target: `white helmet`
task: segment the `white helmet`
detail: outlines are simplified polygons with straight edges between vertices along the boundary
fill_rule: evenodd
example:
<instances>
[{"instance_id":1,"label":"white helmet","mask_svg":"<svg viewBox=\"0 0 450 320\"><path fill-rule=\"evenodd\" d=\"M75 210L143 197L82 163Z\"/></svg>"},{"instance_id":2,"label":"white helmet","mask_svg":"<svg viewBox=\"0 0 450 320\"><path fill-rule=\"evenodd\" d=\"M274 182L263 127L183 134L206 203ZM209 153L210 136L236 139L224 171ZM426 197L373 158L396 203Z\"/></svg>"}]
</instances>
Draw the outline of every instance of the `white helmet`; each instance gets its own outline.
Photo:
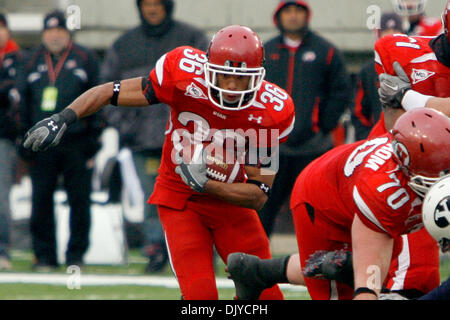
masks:
<instances>
[{"instance_id":1,"label":"white helmet","mask_svg":"<svg viewBox=\"0 0 450 320\"><path fill-rule=\"evenodd\" d=\"M429 234L439 243L443 252L450 251L450 175L446 175L437 182L430 188L425 197L422 208L422 216L424 225Z\"/></svg>"},{"instance_id":2,"label":"white helmet","mask_svg":"<svg viewBox=\"0 0 450 320\"><path fill-rule=\"evenodd\" d=\"M392 0L393 5L395 12L399 14L404 16L408 16L422 14L425 10L427 0Z\"/></svg>"}]
</instances>

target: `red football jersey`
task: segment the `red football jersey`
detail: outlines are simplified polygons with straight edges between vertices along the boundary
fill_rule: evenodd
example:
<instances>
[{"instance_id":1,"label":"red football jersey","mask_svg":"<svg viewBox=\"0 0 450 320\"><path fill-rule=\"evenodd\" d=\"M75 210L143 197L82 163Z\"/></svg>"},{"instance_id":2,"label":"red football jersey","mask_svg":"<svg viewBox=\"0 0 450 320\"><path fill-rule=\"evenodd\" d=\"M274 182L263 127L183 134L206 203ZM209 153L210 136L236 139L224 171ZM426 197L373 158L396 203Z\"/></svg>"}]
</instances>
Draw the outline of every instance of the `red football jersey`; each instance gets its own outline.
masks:
<instances>
[{"instance_id":1,"label":"red football jersey","mask_svg":"<svg viewBox=\"0 0 450 320\"><path fill-rule=\"evenodd\" d=\"M435 54L429 44L433 37L412 37L402 34L396 34L383 37L376 42L375 47L375 54L376 70L378 74L385 73L395 75L393 68L394 61L399 62L410 79L411 83L412 89L423 94L440 97L450 97L450 69L438 61ZM386 132L384 125L384 117L383 112L381 117L370 133L369 138L374 137Z\"/></svg>"},{"instance_id":2,"label":"red football jersey","mask_svg":"<svg viewBox=\"0 0 450 320\"><path fill-rule=\"evenodd\" d=\"M294 125L295 118L294 105L290 96L282 89L274 84L264 81L256 96L254 103L248 108L237 111L224 110L214 105L209 99L204 74L204 64L208 61L205 52L187 46L183 46L170 51L159 59L155 67L150 73L149 80L159 101L170 106L171 110L167 128L161 163L154 191L150 198L148 203L164 205L176 209L182 209L187 199L194 194L201 196L184 183L175 171L176 165L174 161L175 154L180 151L180 143L187 141L208 142L224 136L230 137L235 133L257 133L257 139L247 139L248 143L256 148L272 148L286 140ZM147 95L147 89L143 93Z\"/></svg>"},{"instance_id":3,"label":"red football jersey","mask_svg":"<svg viewBox=\"0 0 450 320\"><path fill-rule=\"evenodd\" d=\"M315 210L317 219L321 218L330 223L328 232L330 239L351 243L351 224L356 213L366 226L378 232L384 232L393 237L418 230L423 226L421 216L421 207L422 201L407 184L409 180L394 160L390 134L386 134L372 140L361 141L333 149L311 163L301 174L297 180L291 196L291 209L303 202L308 202Z\"/></svg>"},{"instance_id":4,"label":"red football jersey","mask_svg":"<svg viewBox=\"0 0 450 320\"><path fill-rule=\"evenodd\" d=\"M411 37L401 34L397 34L384 37L377 41L375 45L375 54L376 70L378 74L385 73L395 75L392 65L394 61L398 61L409 77L412 85L412 89L423 94L441 97L446 97L450 96L450 69L438 61L434 52L430 45L430 41L434 38L426 37Z\"/></svg>"}]
</instances>

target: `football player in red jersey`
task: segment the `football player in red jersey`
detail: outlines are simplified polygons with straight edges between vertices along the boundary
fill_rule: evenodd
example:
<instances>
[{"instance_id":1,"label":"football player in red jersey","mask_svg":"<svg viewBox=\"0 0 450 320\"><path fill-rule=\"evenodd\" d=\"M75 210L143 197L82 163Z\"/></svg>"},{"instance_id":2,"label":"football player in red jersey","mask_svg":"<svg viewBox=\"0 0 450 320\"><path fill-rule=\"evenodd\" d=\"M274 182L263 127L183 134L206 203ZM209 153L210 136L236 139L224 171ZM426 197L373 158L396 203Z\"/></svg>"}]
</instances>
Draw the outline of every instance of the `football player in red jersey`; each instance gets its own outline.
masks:
<instances>
[{"instance_id":1,"label":"football player in red jersey","mask_svg":"<svg viewBox=\"0 0 450 320\"><path fill-rule=\"evenodd\" d=\"M380 77L380 99L383 104L401 108L399 109L387 108L384 114L386 124L390 126L400 114L404 112L401 107L407 110L419 107L434 107L450 116L449 103L442 99L430 97L450 97L449 81L450 77L450 41L447 28L449 18L448 11L450 2L448 2L443 14L445 32L434 38L411 37L406 35L395 35L381 39L375 45L375 54L376 70ZM395 242L395 251L399 254L393 261L389 274L390 280L386 286L392 290L407 290L428 291L439 284L439 268L438 250L433 240L425 230L411 235L404 235ZM385 132L385 123L381 121L374 128L369 137L373 137ZM390 75L397 74L402 82L391 81Z\"/></svg>"},{"instance_id":2,"label":"football player in red jersey","mask_svg":"<svg viewBox=\"0 0 450 320\"><path fill-rule=\"evenodd\" d=\"M450 149L450 118L437 111L426 108L421 108L406 113L399 118L390 133L374 138L335 148L310 164L298 177L291 196L291 205L300 254L294 254L272 269L272 274L262 274L260 266L267 264L271 260L263 260L240 253L233 253L228 260L228 270L235 283L238 297L253 298L255 290L250 288L263 289L265 284L273 285L273 279L284 277L286 283L305 284L312 299L376 299L387 276L393 252L394 238L417 231L423 227L421 209L424 192L450 168L450 153L441 151ZM340 281L321 279L323 269L316 271L317 278L303 277L301 271L309 257L318 252L336 250L351 251L353 256L353 270L354 288Z\"/></svg>"},{"instance_id":3,"label":"football player in red jersey","mask_svg":"<svg viewBox=\"0 0 450 320\"><path fill-rule=\"evenodd\" d=\"M375 45L375 54L376 70L380 77L381 88L379 92L382 103L395 108L387 108L382 114L380 119L371 132L370 137L386 133L386 126L390 127L402 112L401 107L406 110L419 107L427 107L436 108L449 116L450 107L444 99L430 99L431 96L438 97L450 97L449 83L450 67L450 36L448 30L448 26L450 22L450 1L448 1L444 10L442 17L444 24L444 32L436 37L410 37L406 35L398 34L385 37L377 41ZM386 82L389 86L389 75L395 76L402 68L406 74L403 87L398 88L394 87L391 93L388 86L382 85ZM398 70L393 70L396 64Z\"/></svg>"},{"instance_id":4,"label":"football player in red jersey","mask_svg":"<svg viewBox=\"0 0 450 320\"><path fill-rule=\"evenodd\" d=\"M406 33L411 36L436 36L442 32L442 23L440 19L432 17L427 17L424 12L426 6L427 0L392 0L395 11L406 19L407 19L408 29Z\"/></svg>"},{"instance_id":5,"label":"football player in red jersey","mask_svg":"<svg viewBox=\"0 0 450 320\"><path fill-rule=\"evenodd\" d=\"M206 53L191 47L179 47L162 56L147 78L137 78L107 83L93 88L76 99L62 112L39 122L26 134L24 146L36 151L43 150L58 143L68 125L80 118L98 111L105 105L140 106L163 102L171 107L159 174L154 191L147 202L157 205L165 234L172 267L180 286L183 299L218 299L213 261L213 247L225 262L230 252L243 251L264 258L270 258L269 241L254 209L260 209L268 198L275 173L270 160L276 161L276 146L287 139L295 120L293 103L289 95L281 88L264 80L264 49L259 37L250 28L234 25L222 29L215 34ZM228 130L266 132L268 136L277 138L269 141L262 139L250 140L254 150L266 149L256 161L246 162L245 169L248 179L246 183L225 183L212 180L207 177L204 163L184 163L178 161L182 137L188 141L202 143L214 139L217 133ZM283 295L278 286L274 286L262 292L261 299L282 299Z\"/></svg>"}]
</instances>

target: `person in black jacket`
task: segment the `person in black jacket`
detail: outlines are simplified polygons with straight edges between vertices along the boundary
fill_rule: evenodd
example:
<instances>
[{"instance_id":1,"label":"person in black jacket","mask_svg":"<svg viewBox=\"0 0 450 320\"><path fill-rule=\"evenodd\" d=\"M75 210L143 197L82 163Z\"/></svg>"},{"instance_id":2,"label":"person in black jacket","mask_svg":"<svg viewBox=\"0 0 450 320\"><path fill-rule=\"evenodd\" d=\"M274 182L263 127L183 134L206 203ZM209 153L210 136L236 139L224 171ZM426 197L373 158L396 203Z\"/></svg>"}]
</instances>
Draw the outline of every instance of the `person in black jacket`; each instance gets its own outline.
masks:
<instances>
[{"instance_id":1,"label":"person in black jacket","mask_svg":"<svg viewBox=\"0 0 450 320\"><path fill-rule=\"evenodd\" d=\"M18 108L18 95L15 86L15 79L17 71L17 66L21 56L19 48L13 39L11 39L6 18L3 14L0 14L0 156L0 258L0 271L5 270L10 270L12 267L9 254L10 244L10 210L9 195L14 182L14 167L16 160L16 152L14 147L14 143L18 134L16 120Z\"/></svg>"},{"instance_id":2,"label":"person in black jacket","mask_svg":"<svg viewBox=\"0 0 450 320\"><path fill-rule=\"evenodd\" d=\"M105 109L106 118L109 126L116 128L119 133L119 147L131 149L137 174L144 193L144 221L142 225L142 241L134 241L131 232L133 228L128 232L129 244L136 242L135 246L141 246L143 253L149 260L146 268L146 272L157 272L161 270L167 265L168 259L163 231L157 213L156 206L146 203L147 198L152 192L160 162L166 125L169 115L169 110L165 105L161 104L150 108L134 108L125 110L117 107L109 107ZM154 68L157 60L165 53L181 45L188 45L205 51L209 42L203 31L189 24L173 19L174 0L136 0L140 16L141 24L124 33L113 44L106 54L105 62L101 69L101 80L105 82L141 76L147 77L148 70Z\"/></svg>"},{"instance_id":3,"label":"person in black jacket","mask_svg":"<svg viewBox=\"0 0 450 320\"><path fill-rule=\"evenodd\" d=\"M358 76L357 89L354 106L352 113L352 123L355 129L355 139L358 140L366 139L375 123L379 120L382 110L382 106L379 99L378 90L379 84L378 75L375 69L375 63L374 59L372 59L362 67ZM387 35L397 33L402 33L402 20L400 16L394 13L385 13L381 16L380 23L380 29L376 29L376 37L380 38Z\"/></svg>"},{"instance_id":4,"label":"person in black jacket","mask_svg":"<svg viewBox=\"0 0 450 320\"><path fill-rule=\"evenodd\" d=\"M59 176L62 175L70 209L70 237L65 257L67 265L82 265L83 257L89 246L91 177L94 162L93 158L100 147L99 137L103 127L102 121L99 115L93 115L71 127L60 145L43 153L22 153L28 159L30 176L32 181L32 209L30 225L35 262L32 268L37 271L48 271L58 266L56 247L53 194L58 186ZM83 92L99 83L99 66L96 56L89 50L73 42L71 35L66 26L66 20L63 12L55 11L45 15L41 44L31 50L25 59L18 83L22 99L20 115L22 130L28 130L34 123L62 110Z\"/></svg>"},{"instance_id":5,"label":"person in black jacket","mask_svg":"<svg viewBox=\"0 0 450 320\"><path fill-rule=\"evenodd\" d=\"M296 177L308 163L334 147L332 132L338 125L339 118L351 102L352 92L350 78L347 74L342 56L337 48L309 28L311 9L308 3L304 1L280 1L273 16L274 22L281 34L265 43L266 57L266 79L286 89L293 99L295 106L296 119L294 127L287 142L280 147L280 158L279 169L273 187L271 196L265 206L259 213L262 223L269 237L273 230L275 216L289 196Z\"/></svg>"}]
</instances>

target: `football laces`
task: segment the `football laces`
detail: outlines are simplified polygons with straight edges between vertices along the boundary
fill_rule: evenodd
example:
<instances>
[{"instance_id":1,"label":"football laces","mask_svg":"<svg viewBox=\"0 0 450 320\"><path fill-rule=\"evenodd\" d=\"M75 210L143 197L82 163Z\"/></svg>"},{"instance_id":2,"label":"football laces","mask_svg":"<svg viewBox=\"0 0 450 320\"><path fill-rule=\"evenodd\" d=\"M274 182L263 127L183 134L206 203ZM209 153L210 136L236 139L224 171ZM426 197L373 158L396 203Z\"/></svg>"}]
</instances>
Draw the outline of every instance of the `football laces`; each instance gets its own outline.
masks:
<instances>
[{"instance_id":1,"label":"football laces","mask_svg":"<svg viewBox=\"0 0 450 320\"><path fill-rule=\"evenodd\" d=\"M225 182L227 177L226 175L215 170L210 168L207 168L206 171L208 176L209 176L214 179L219 181L220 182Z\"/></svg>"}]
</instances>

